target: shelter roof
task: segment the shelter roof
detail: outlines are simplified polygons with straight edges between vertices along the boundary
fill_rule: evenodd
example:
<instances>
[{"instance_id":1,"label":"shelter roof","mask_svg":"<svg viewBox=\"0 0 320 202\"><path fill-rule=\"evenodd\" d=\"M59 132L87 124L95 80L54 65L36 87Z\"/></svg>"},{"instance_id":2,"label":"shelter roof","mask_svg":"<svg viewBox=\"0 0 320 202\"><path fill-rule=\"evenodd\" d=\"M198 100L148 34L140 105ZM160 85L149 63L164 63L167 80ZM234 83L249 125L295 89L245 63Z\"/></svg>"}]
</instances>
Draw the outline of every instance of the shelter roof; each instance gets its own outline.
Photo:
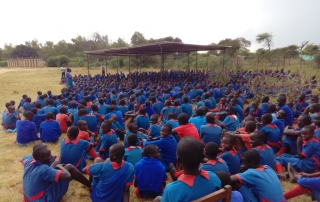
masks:
<instances>
[{"instance_id":1,"label":"shelter roof","mask_svg":"<svg viewBox=\"0 0 320 202\"><path fill-rule=\"evenodd\" d=\"M108 56L117 56L140 55L159 55L164 54L180 52L185 52L185 53L197 51L202 51L221 50L225 50L226 48L230 48L230 46L210 45L205 45L189 44L173 42L164 42L160 43L150 44L145 44L136 46L117 48L105 49L101 50L89 51L84 51L85 53L89 55Z\"/></svg>"}]
</instances>

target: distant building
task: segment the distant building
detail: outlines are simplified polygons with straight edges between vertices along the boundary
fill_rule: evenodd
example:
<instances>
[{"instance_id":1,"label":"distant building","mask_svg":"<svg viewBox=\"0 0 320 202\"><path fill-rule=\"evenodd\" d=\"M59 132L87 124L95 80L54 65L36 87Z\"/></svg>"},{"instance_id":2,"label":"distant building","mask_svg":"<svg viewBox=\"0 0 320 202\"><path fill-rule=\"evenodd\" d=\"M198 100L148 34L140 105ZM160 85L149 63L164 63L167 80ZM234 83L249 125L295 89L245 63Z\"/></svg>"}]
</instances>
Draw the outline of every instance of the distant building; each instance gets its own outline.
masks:
<instances>
[{"instance_id":1,"label":"distant building","mask_svg":"<svg viewBox=\"0 0 320 202\"><path fill-rule=\"evenodd\" d=\"M44 67L44 60L40 58L17 58L15 59L8 59L7 61L8 67Z\"/></svg>"}]
</instances>

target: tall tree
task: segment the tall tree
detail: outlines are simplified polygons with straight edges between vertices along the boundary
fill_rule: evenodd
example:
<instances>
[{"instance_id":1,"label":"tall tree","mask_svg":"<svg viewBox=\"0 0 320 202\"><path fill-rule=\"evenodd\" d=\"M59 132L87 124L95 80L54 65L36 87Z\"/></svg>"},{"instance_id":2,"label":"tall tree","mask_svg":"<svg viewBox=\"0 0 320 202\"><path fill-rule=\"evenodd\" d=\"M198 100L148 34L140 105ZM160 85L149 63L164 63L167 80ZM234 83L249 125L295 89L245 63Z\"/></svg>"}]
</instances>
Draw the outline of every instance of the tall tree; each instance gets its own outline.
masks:
<instances>
[{"instance_id":1,"label":"tall tree","mask_svg":"<svg viewBox=\"0 0 320 202\"><path fill-rule=\"evenodd\" d=\"M263 44L266 48L267 46L270 53L271 49L271 46L272 48L274 44L273 43L273 37L272 33L269 33L265 32L267 33L262 33L257 35L256 40L259 44L262 43L263 43Z\"/></svg>"},{"instance_id":2,"label":"tall tree","mask_svg":"<svg viewBox=\"0 0 320 202\"><path fill-rule=\"evenodd\" d=\"M143 34L137 31L132 35L131 40L131 45L135 46L136 45L140 45L148 43L148 40L146 40Z\"/></svg>"},{"instance_id":3,"label":"tall tree","mask_svg":"<svg viewBox=\"0 0 320 202\"><path fill-rule=\"evenodd\" d=\"M37 52L34 48L27 46L20 44L22 45L17 45L13 51L11 55L14 58L22 58L37 57L39 56Z\"/></svg>"}]
</instances>

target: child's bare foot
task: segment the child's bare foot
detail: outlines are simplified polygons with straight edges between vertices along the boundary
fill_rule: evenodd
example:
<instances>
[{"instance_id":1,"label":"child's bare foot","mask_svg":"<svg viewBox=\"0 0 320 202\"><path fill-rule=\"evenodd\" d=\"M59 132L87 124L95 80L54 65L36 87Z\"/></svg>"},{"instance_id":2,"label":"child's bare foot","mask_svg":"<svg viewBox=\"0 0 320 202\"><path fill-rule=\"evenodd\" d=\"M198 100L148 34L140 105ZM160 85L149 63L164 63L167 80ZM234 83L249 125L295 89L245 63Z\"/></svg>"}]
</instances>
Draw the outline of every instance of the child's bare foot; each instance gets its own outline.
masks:
<instances>
[{"instance_id":1,"label":"child's bare foot","mask_svg":"<svg viewBox=\"0 0 320 202\"><path fill-rule=\"evenodd\" d=\"M291 182L296 182L298 177L296 176L296 172L291 163L288 163L288 169L287 167L288 170L289 178Z\"/></svg>"},{"instance_id":2,"label":"child's bare foot","mask_svg":"<svg viewBox=\"0 0 320 202\"><path fill-rule=\"evenodd\" d=\"M278 178L283 181L285 181L289 179L289 178L288 174L277 174Z\"/></svg>"}]
</instances>

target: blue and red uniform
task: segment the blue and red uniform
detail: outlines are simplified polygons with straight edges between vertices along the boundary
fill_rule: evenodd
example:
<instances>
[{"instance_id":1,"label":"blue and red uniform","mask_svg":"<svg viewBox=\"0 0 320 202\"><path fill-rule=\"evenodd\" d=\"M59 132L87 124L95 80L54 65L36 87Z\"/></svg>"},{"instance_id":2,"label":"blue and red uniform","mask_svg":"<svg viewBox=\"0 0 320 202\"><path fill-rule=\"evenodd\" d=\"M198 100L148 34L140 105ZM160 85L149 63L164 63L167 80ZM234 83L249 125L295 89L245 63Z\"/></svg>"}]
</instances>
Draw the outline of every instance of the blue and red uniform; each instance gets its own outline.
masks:
<instances>
[{"instance_id":1,"label":"blue and red uniform","mask_svg":"<svg viewBox=\"0 0 320 202\"><path fill-rule=\"evenodd\" d=\"M292 111L288 106L289 105L285 105L283 106L278 106L279 111L280 110L284 110L286 113L286 117L285 115L284 121L285 127L288 126L292 126L294 122L294 115Z\"/></svg>"},{"instance_id":2,"label":"blue and red uniform","mask_svg":"<svg viewBox=\"0 0 320 202\"><path fill-rule=\"evenodd\" d=\"M261 118L264 113L263 109L259 108L257 108L254 112L252 107L249 112L249 115L251 115L256 118Z\"/></svg>"},{"instance_id":3,"label":"blue and red uniform","mask_svg":"<svg viewBox=\"0 0 320 202\"><path fill-rule=\"evenodd\" d=\"M199 169L202 170L210 171L214 173L220 171L226 172L226 173L230 174L230 172L228 166L225 161L221 158L216 158L216 160L208 160L208 162L201 165Z\"/></svg>"},{"instance_id":4,"label":"blue and red uniform","mask_svg":"<svg viewBox=\"0 0 320 202\"><path fill-rule=\"evenodd\" d=\"M239 118L239 123L241 123L244 119L244 114L243 109L239 106L241 105L236 104L238 105L234 105L232 106L234 111L234 114L238 116L237 117Z\"/></svg>"},{"instance_id":5,"label":"blue and red uniform","mask_svg":"<svg viewBox=\"0 0 320 202\"><path fill-rule=\"evenodd\" d=\"M228 151L224 151L219 157L223 159L227 164L230 172L230 174L238 174L240 172L241 160L241 159L237 151L233 149L233 150Z\"/></svg>"},{"instance_id":6,"label":"blue and red uniform","mask_svg":"<svg viewBox=\"0 0 320 202\"><path fill-rule=\"evenodd\" d=\"M134 169L133 165L127 162L123 161L120 166L115 162L107 162L96 164L91 165L86 168L86 172L88 175L93 177L93 181L92 190L90 197L92 201L122 201L123 193L125 186L131 186L133 183L134 173Z\"/></svg>"},{"instance_id":7,"label":"blue and red uniform","mask_svg":"<svg viewBox=\"0 0 320 202\"><path fill-rule=\"evenodd\" d=\"M297 154L297 136L290 136L286 135L284 139L282 141L282 146L285 147L290 148L292 153L295 154ZM301 132L302 129L298 127L292 130L299 131Z\"/></svg>"},{"instance_id":8,"label":"blue and red uniform","mask_svg":"<svg viewBox=\"0 0 320 202\"><path fill-rule=\"evenodd\" d=\"M278 150L281 146L282 135L280 133L280 129L274 124L269 124L267 125L260 130L266 135L265 143L270 146L273 150L275 152L279 151ZM270 167L272 167L271 165Z\"/></svg>"},{"instance_id":9,"label":"blue and red uniform","mask_svg":"<svg viewBox=\"0 0 320 202\"><path fill-rule=\"evenodd\" d=\"M56 107L49 105L50 106L46 106L42 108L43 114L47 114L49 112L54 113L52 114L57 115L57 111Z\"/></svg>"},{"instance_id":10,"label":"blue and red uniform","mask_svg":"<svg viewBox=\"0 0 320 202\"><path fill-rule=\"evenodd\" d=\"M117 137L116 133L112 130L106 134L102 134L100 137L100 139L96 148L96 151L99 152L99 151L104 152L102 156L100 153L100 157L103 159L107 159L109 156L109 148L114 144L118 143Z\"/></svg>"},{"instance_id":11,"label":"blue and red uniform","mask_svg":"<svg viewBox=\"0 0 320 202\"><path fill-rule=\"evenodd\" d=\"M138 131L136 134L137 135L138 139L136 143L136 146L142 146L143 139L147 139L147 135L144 134ZM127 130L127 131L124 138L124 144L125 148L129 147L127 140L127 136L131 134L135 134L136 133L134 133L129 130Z\"/></svg>"},{"instance_id":12,"label":"blue and red uniform","mask_svg":"<svg viewBox=\"0 0 320 202\"><path fill-rule=\"evenodd\" d=\"M172 119L168 120L164 123L171 125L173 130L174 128L175 130L175 128L180 126L178 120Z\"/></svg>"},{"instance_id":13,"label":"blue and red uniform","mask_svg":"<svg viewBox=\"0 0 320 202\"><path fill-rule=\"evenodd\" d=\"M181 108L182 112L187 114L187 116L188 114L190 118L192 115L192 105L188 103L186 104L187 103L183 103L181 106Z\"/></svg>"},{"instance_id":14,"label":"blue and red uniform","mask_svg":"<svg viewBox=\"0 0 320 202\"><path fill-rule=\"evenodd\" d=\"M102 104L98 104L98 112L102 115L106 115L107 113L108 105L104 104L100 105Z\"/></svg>"},{"instance_id":15,"label":"blue and red uniform","mask_svg":"<svg viewBox=\"0 0 320 202\"><path fill-rule=\"evenodd\" d=\"M205 106L210 110L213 109L212 105L212 101L209 99L205 99L204 102Z\"/></svg>"},{"instance_id":16,"label":"blue and red uniform","mask_svg":"<svg viewBox=\"0 0 320 202\"><path fill-rule=\"evenodd\" d=\"M140 146L131 146L127 148L126 147L124 157L123 159L127 162L131 163L133 166L142 159L142 155L143 151Z\"/></svg>"},{"instance_id":17,"label":"blue and red uniform","mask_svg":"<svg viewBox=\"0 0 320 202\"><path fill-rule=\"evenodd\" d=\"M296 100L294 104L296 110L294 115L296 116L294 117L299 117L303 112L309 105L308 102L307 102L304 100L300 102L299 100Z\"/></svg>"},{"instance_id":18,"label":"blue and red uniform","mask_svg":"<svg viewBox=\"0 0 320 202\"><path fill-rule=\"evenodd\" d=\"M161 201L167 202L168 201L191 201L199 198L214 192L221 188L221 182L217 175L211 172L200 170L200 175L196 176L192 175L186 175L184 174L179 177L177 181L170 183L165 187Z\"/></svg>"},{"instance_id":19,"label":"blue and red uniform","mask_svg":"<svg viewBox=\"0 0 320 202\"><path fill-rule=\"evenodd\" d=\"M199 134L200 134L200 129L202 126L207 124L205 116L195 116L197 117L192 117L189 119L189 123L195 124L194 125L196 128Z\"/></svg>"},{"instance_id":20,"label":"blue and red uniform","mask_svg":"<svg viewBox=\"0 0 320 202\"><path fill-rule=\"evenodd\" d=\"M271 148L271 147L267 145L262 145L264 146L258 146L251 149L253 149L259 152L260 158L260 164L263 165L267 165L272 168L274 167L274 152Z\"/></svg>"},{"instance_id":21,"label":"blue and red uniform","mask_svg":"<svg viewBox=\"0 0 320 202\"><path fill-rule=\"evenodd\" d=\"M129 110L128 106L124 105L120 105L118 106L117 107L117 111L123 112L122 113L122 115L125 116L125 115Z\"/></svg>"},{"instance_id":22,"label":"blue and red uniform","mask_svg":"<svg viewBox=\"0 0 320 202\"><path fill-rule=\"evenodd\" d=\"M66 164L71 164L81 171L86 165L86 154L90 146L89 142L85 140L76 139L71 141L69 138L66 138L61 141L60 148L60 159L61 163Z\"/></svg>"},{"instance_id":23,"label":"blue and red uniform","mask_svg":"<svg viewBox=\"0 0 320 202\"><path fill-rule=\"evenodd\" d=\"M89 130L96 133L98 130L98 122L96 116L90 114L90 115L81 116L79 120L83 120L86 121L88 127L88 131Z\"/></svg>"},{"instance_id":24,"label":"blue and red uniform","mask_svg":"<svg viewBox=\"0 0 320 202\"><path fill-rule=\"evenodd\" d=\"M280 131L280 135L282 136L284 132L285 125L284 124L284 120L282 119L277 119L273 121L272 120L272 124L275 124Z\"/></svg>"},{"instance_id":25,"label":"blue and red uniform","mask_svg":"<svg viewBox=\"0 0 320 202\"><path fill-rule=\"evenodd\" d=\"M24 168L23 181L24 201L61 201L62 197L66 194L69 185L69 181L65 180L59 180L60 175L62 171L61 170L57 170L39 161L31 160L27 160L23 162Z\"/></svg>"},{"instance_id":26,"label":"blue and red uniform","mask_svg":"<svg viewBox=\"0 0 320 202\"><path fill-rule=\"evenodd\" d=\"M263 102L261 106L262 109L264 113L269 113L269 110L270 102Z\"/></svg>"},{"instance_id":27,"label":"blue and red uniform","mask_svg":"<svg viewBox=\"0 0 320 202\"><path fill-rule=\"evenodd\" d=\"M224 120L221 125L225 127L227 131L236 131L237 129L238 127L239 129L239 120L237 116L235 115L230 115L228 116L227 116Z\"/></svg>"},{"instance_id":28,"label":"blue and red uniform","mask_svg":"<svg viewBox=\"0 0 320 202\"><path fill-rule=\"evenodd\" d=\"M300 159L297 155L283 154L281 156L277 157L274 159L275 163L278 163L284 166L287 166L290 162L294 168L298 171L300 172L304 172L308 173L313 172L318 168L320 167L320 145L318 139L314 137L307 141L302 141L302 149L301 153L305 158Z\"/></svg>"},{"instance_id":29,"label":"blue and red uniform","mask_svg":"<svg viewBox=\"0 0 320 202\"><path fill-rule=\"evenodd\" d=\"M311 190L313 200L320 201L320 178L318 177L311 178L307 177L300 177L297 181L298 184L303 187L307 188Z\"/></svg>"},{"instance_id":30,"label":"blue and red uniform","mask_svg":"<svg viewBox=\"0 0 320 202\"><path fill-rule=\"evenodd\" d=\"M183 113L182 108L181 106L178 106L174 107L174 116L176 120L177 118L179 115L179 114Z\"/></svg>"},{"instance_id":31,"label":"blue and red uniform","mask_svg":"<svg viewBox=\"0 0 320 202\"><path fill-rule=\"evenodd\" d=\"M34 141L35 140L39 140L39 138L37 135L37 130L36 126L33 122L26 120L18 120L16 123L16 129L17 133L16 142L19 144L23 145L28 144Z\"/></svg>"},{"instance_id":32,"label":"blue and red uniform","mask_svg":"<svg viewBox=\"0 0 320 202\"><path fill-rule=\"evenodd\" d=\"M161 158L161 160L166 169L170 168L169 167L169 164L172 163L175 165L177 161L176 150L177 146L177 142L175 138L171 135L165 138L161 138L160 140L151 141L148 141L144 142L144 146L151 145L149 144L157 145L160 150Z\"/></svg>"},{"instance_id":33,"label":"blue and red uniform","mask_svg":"<svg viewBox=\"0 0 320 202\"><path fill-rule=\"evenodd\" d=\"M23 105L23 108L24 112L32 110L30 109L34 107L35 107L34 103L25 102Z\"/></svg>"},{"instance_id":34,"label":"blue and red uniform","mask_svg":"<svg viewBox=\"0 0 320 202\"><path fill-rule=\"evenodd\" d=\"M315 126L314 135L320 142L320 132L319 127L315 125L314 128Z\"/></svg>"},{"instance_id":35,"label":"blue and red uniform","mask_svg":"<svg viewBox=\"0 0 320 202\"><path fill-rule=\"evenodd\" d=\"M41 123L40 126L40 138L42 142L57 142L62 133L59 122L56 121L51 119L52 120L47 120Z\"/></svg>"},{"instance_id":36,"label":"blue and red uniform","mask_svg":"<svg viewBox=\"0 0 320 202\"><path fill-rule=\"evenodd\" d=\"M138 197L143 198L154 198L162 195L163 188L162 183L168 180L168 178L166 174L166 169L158 159L154 158L143 157L139 162L135 164L135 179L137 182L137 187L135 192ZM147 170L150 172L145 172Z\"/></svg>"},{"instance_id":37,"label":"blue and red uniform","mask_svg":"<svg viewBox=\"0 0 320 202\"><path fill-rule=\"evenodd\" d=\"M37 130L37 132L40 132L40 125L44 120L45 122L46 116L47 115L41 114L35 114L32 121L33 122L35 123Z\"/></svg>"},{"instance_id":38,"label":"blue and red uniform","mask_svg":"<svg viewBox=\"0 0 320 202\"><path fill-rule=\"evenodd\" d=\"M158 101L154 103L153 102L152 107L153 109L157 115L160 115L163 108L163 103L159 101Z\"/></svg>"},{"instance_id":39,"label":"blue and red uniform","mask_svg":"<svg viewBox=\"0 0 320 202\"><path fill-rule=\"evenodd\" d=\"M170 113L174 113L175 109L173 106L168 106L170 107L166 106L161 110L160 114L166 121L168 118L168 114Z\"/></svg>"},{"instance_id":40,"label":"blue and red uniform","mask_svg":"<svg viewBox=\"0 0 320 202\"><path fill-rule=\"evenodd\" d=\"M137 128L142 128L146 130L148 130L150 126L150 121L149 116L140 114L140 115L137 116L135 120L135 124L139 127Z\"/></svg>"},{"instance_id":41,"label":"blue and red uniform","mask_svg":"<svg viewBox=\"0 0 320 202\"><path fill-rule=\"evenodd\" d=\"M260 201L265 202L272 202L279 201L277 202L285 201L283 195L282 187L280 182L276 174L273 169L265 165L255 169L252 168L242 173L236 174L237 178L238 178L239 182L243 184L239 191L242 194L244 201L256 202Z\"/></svg>"},{"instance_id":42,"label":"blue and red uniform","mask_svg":"<svg viewBox=\"0 0 320 202\"><path fill-rule=\"evenodd\" d=\"M203 142L206 144L209 142L213 142L220 146L221 142L221 138L222 128L216 124L209 124L201 126L200 131L200 136Z\"/></svg>"},{"instance_id":43,"label":"blue and red uniform","mask_svg":"<svg viewBox=\"0 0 320 202\"><path fill-rule=\"evenodd\" d=\"M161 127L160 123L155 123L157 124L151 124L147 131L150 136L154 138L159 137L160 137L161 133L160 135Z\"/></svg>"},{"instance_id":44,"label":"blue and red uniform","mask_svg":"<svg viewBox=\"0 0 320 202\"><path fill-rule=\"evenodd\" d=\"M2 124L4 129L6 130L10 129L12 130L16 129L16 123L18 119L19 118L17 113L8 113L10 112L6 113L4 117L3 116L3 120Z\"/></svg>"}]
</instances>

